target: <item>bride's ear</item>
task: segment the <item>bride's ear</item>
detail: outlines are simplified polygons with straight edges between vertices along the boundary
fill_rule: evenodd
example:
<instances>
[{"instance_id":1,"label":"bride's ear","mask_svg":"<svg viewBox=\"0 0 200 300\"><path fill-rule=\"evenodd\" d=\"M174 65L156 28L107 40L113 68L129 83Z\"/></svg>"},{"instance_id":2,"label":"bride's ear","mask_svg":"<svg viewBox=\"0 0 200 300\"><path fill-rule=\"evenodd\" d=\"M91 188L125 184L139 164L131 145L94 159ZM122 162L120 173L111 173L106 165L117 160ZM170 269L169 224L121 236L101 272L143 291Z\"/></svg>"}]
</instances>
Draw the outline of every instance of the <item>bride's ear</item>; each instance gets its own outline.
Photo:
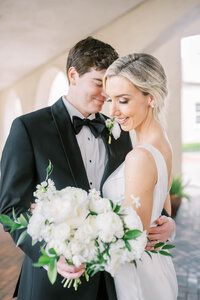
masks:
<instances>
[{"instance_id":1,"label":"bride's ear","mask_svg":"<svg viewBox=\"0 0 200 300\"><path fill-rule=\"evenodd\" d=\"M150 93L148 96L148 101L149 107L150 105L153 109L155 107L155 103L154 98Z\"/></svg>"}]
</instances>

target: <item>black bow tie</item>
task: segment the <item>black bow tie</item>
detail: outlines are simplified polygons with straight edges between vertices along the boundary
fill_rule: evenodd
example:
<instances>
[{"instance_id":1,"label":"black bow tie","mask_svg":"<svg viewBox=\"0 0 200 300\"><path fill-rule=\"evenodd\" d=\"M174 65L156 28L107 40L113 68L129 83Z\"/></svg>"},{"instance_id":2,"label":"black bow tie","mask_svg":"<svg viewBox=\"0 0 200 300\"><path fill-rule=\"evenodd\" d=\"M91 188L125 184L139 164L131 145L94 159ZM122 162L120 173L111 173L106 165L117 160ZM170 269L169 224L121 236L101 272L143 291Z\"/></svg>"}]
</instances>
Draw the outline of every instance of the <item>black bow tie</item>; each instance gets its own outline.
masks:
<instances>
[{"instance_id":1,"label":"black bow tie","mask_svg":"<svg viewBox=\"0 0 200 300\"><path fill-rule=\"evenodd\" d=\"M104 120L98 119L96 118L92 120L84 118L85 119L82 119L76 116L73 116L73 124L75 132L75 134L78 134L81 130L83 126L88 126L95 137L96 138L101 134L105 127L105 122L102 121Z\"/></svg>"}]
</instances>

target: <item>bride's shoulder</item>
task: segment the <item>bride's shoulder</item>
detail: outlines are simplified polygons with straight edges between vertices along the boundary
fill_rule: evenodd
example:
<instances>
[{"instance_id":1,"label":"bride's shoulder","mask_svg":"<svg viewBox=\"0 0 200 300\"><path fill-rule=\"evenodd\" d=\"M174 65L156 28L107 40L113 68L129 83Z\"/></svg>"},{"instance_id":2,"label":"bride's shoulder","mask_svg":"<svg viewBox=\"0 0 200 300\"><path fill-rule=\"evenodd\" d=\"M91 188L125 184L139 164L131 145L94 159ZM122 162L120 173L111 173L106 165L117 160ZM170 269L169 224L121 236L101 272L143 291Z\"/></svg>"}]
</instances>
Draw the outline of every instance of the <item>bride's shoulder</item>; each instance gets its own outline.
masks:
<instances>
[{"instance_id":1,"label":"bride's shoulder","mask_svg":"<svg viewBox=\"0 0 200 300\"><path fill-rule=\"evenodd\" d=\"M146 167L152 165L152 164L154 165L155 163L153 158L151 154L147 149L140 147L136 147L128 153L125 160L125 165L131 166L134 165L134 167L138 167L137 166L141 168L142 166Z\"/></svg>"}]
</instances>

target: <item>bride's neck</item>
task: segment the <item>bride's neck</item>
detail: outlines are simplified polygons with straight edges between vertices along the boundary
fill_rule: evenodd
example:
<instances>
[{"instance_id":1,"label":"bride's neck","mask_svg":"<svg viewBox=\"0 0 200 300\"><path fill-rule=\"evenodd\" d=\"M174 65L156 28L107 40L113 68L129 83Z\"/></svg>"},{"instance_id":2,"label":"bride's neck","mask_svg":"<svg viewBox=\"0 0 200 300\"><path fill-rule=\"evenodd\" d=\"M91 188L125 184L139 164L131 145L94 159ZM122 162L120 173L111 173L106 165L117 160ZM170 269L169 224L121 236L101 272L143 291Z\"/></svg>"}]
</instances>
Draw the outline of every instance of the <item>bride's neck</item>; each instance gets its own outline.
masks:
<instances>
[{"instance_id":1,"label":"bride's neck","mask_svg":"<svg viewBox=\"0 0 200 300\"><path fill-rule=\"evenodd\" d=\"M148 124L144 124L140 127L136 129L135 128L136 136L136 144L139 145L147 143L151 143L152 139L153 141L156 135L157 137L157 134L161 134L163 133L163 129L161 124L160 123L160 122L155 119L154 119Z\"/></svg>"}]
</instances>

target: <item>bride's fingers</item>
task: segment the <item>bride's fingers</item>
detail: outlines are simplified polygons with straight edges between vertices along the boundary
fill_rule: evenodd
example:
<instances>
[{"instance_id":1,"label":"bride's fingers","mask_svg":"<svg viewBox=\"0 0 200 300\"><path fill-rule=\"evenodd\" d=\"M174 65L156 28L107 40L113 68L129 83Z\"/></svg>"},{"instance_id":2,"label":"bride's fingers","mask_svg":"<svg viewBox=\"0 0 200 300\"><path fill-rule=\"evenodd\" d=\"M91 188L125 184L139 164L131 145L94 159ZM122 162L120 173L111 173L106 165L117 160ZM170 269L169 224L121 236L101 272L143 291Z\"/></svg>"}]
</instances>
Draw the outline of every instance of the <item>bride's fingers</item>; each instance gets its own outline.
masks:
<instances>
[{"instance_id":1,"label":"bride's fingers","mask_svg":"<svg viewBox=\"0 0 200 300\"><path fill-rule=\"evenodd\" d=\"M64 277L68 279L74 279L78 278L84 273L84 269L81 269L80 271L73 273L68 272L59 270L59 267L58 269L58 273Z\"/></svg>"}]
</instances>

